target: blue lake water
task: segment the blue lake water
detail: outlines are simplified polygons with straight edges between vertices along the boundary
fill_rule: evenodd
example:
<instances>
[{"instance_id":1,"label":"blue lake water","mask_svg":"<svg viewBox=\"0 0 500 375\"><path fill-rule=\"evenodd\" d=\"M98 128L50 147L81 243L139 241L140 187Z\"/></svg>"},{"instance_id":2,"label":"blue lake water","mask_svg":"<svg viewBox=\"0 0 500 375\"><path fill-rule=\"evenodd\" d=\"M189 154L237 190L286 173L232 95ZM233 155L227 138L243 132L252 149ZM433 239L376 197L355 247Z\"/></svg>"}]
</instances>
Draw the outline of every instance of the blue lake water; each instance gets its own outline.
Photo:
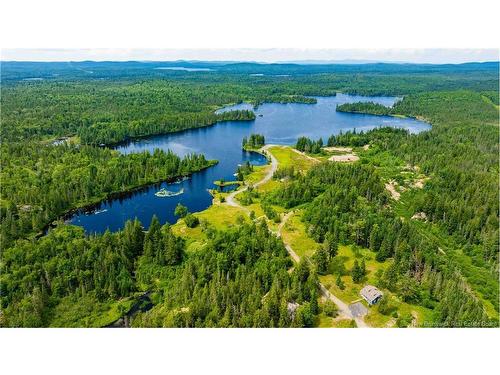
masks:
<instances>
[{"instance_id":1,"label":"blue lake water","mask_svg":"<svg viewBox=\"0 0 500 375\"><path fill-rule=\"evenodd\" d=\"M153 215L157 215L161 222L175 223L177 219L174 215L175 206L180 203L188 207L190 212L202 211L210 206L212 198L206 189L216 188L212 181L222 179L233 180L237 165L249 161L256 166L266 164L265 158L259 154L242 151L241 146L242 138L253 133L264 134L267 143L292 145L301 136L317 139L322 137L325 142L330 135L349 130L365 131L382 126L405 128L414 133L429 129L431 125L415 119L336 112L336 105L349 102L370 101L391 106L400 98L390 97L370 97L338 94L334 97L317 97L317 104L282 104L270 103L259 106L255 111L257 118L253 121L231 121L218 123L212 126L135 140L115 148L124 154L157 149L169 149L180 156L195 152L204 154L207 159L216 159L220 162L215 166L194 174L187 180L176 183L163 183L140 190L123 197L103 202L92 212L79 212L68 221L73 224L83 226L87 232L103 232L108 228L113 231L123 228L126 221L137 217L147 228ZM154 195L161 187L171 191L185 190L183 194L170 197L158 197ZM251 105L243 103L218 110L223 111L235 109L254 109Z\"/></svg>"}]
</instances>

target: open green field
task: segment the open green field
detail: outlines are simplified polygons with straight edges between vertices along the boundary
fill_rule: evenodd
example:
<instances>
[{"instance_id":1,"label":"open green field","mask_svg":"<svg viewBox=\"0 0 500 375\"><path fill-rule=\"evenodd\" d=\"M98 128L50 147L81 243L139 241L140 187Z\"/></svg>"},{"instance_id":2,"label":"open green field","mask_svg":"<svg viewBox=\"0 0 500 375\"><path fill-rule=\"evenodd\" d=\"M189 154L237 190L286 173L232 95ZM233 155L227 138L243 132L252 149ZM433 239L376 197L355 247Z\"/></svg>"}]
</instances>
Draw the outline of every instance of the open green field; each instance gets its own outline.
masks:
<instances>
[{"instance_id":1,"label":"open green field","mask_svg":"<svg viewBox=\"0 0 500 375\"><path fill-rule=\"evenodd\" d=\"M270 167L270 165L266 165L262 166L254 166L253 168L253 172L245 176L245 183L249 185L252 185L258 182L263 179Z\"/></svg>"},{"instance_id":2,"label":"open green field","mask_svg":"<svg viewBox=\"0 0 500 375\"><path fill-rule=\"evenodd\" d=\"M319 244L307 236L305 224L301 220L302 211L297 209L284 225L281 233L284 240L287 243L292 247L299 257L311 257L319 246Z\"/></svg>"},{"instance_id":3,"label":"open green field","mask_svg":"<svg viewBox=\"0 0 500 375\"><path fill-rule=\"evenodd\" d=\"M298 171L304 174L316 163L306 156L295 152L291 146L270 146L267 151L273 155L278 162L278 168L285 168L293 166ZM260 166L254 167L254 172L245 177L245 182L248 184L253 184L261 180L269 170L270 166ZM260 192L269 192L275 189L280 185L280 181L272 179L267 182L257 187Z\"/></svg>"},{"instance_id":4,"label":"open green field","mask_svg":"<svg viewBox=\"0 0 500 375\"><path fill-rule=\"evenodd\" d=\"M357 328L355 321L350 319L337 318L333 318L325 315L324 313L320 313L317 318L315 327L318 328Z\"/></svg>"},{"instance_id":5,"label":"open green field","mask_svg":"<svg viewBox=\"0 0 500 375\"><path fill-rule=\"evenodd\" d=\"M316 163L308 157L294 151L290 146L272 146L267 150L278 160L279 166L284 168L292 166L297 170L304 173L312 167Z\"/></svg>"},{"instance_id":6,"label":"open green field","mask_svg":"<svg viewBox=\"0 0 500 375\"><path fill-rule=\"evenodd\" d=\"M240 221L249 221L248 216L244 210L237 207L233 207L226 204L222 204L214 199L214 203L206 210L193 214L200 220L200 224L194 228L188 228L183 219L179 219L176 224L172 225L172 230L175 234L184 238L187 243L187 251L195 251L201 249L204 245L206 240L206 236L203 230L204 223L218 230L234 226Z\"/></svg>"}]
</instances>

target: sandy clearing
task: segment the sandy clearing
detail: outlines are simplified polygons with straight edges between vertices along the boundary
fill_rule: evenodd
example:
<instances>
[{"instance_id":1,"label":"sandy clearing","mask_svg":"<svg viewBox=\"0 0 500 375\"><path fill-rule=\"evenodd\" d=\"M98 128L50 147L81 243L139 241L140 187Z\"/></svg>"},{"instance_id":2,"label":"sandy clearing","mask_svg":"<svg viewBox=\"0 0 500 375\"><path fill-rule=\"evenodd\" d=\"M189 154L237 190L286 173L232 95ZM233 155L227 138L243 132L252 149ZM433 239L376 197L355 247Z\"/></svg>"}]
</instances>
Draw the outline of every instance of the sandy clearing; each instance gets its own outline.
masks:
<instances>
[{"instance_id":1,"label":"sandy clearing","mask_svg":"<svg viewBox=\"0 0 500 375\"><path fill-rule=\"evenodd\" d=\"M350 154L339 155L335 155L331 156L328 160L330 161L337 162L354 162L359 160L359 157L356 155L352 153Z\"/></svg>"},{"instance_id":2,"label":"sandy clearing","mask_svg":"<svg viewBox=\"0 0 500 375\"><path fill-rule=\"evenodd\" d=\"M343 152L352 153L352 148L348 147L323 147L323 151L324 150L328 152Z\"/></svg>"},{"instance_id":3,"label":"sandy clearing","mask_svg":"<svg viewBox=\"0 0 500 375\"><path fill-rule=\"evenodd\" d=\"M393 199L397 200L396 201L400 199L401 194L396 190L394 181L390 181L390 182L385 184L385 188L389 191Z\"/></svg>"},{"instance_id":4,"label":"sandy clearing","mask_svg":"<svg viewBox=\"0 0 500 375\"><path fill-rule=\"evenodd\" d=\"M427 216L425 212L417 212L419 213L415 213L411 218L411 219L416 220L420 220L427 221Z\"/></svg>"}]
</instances>

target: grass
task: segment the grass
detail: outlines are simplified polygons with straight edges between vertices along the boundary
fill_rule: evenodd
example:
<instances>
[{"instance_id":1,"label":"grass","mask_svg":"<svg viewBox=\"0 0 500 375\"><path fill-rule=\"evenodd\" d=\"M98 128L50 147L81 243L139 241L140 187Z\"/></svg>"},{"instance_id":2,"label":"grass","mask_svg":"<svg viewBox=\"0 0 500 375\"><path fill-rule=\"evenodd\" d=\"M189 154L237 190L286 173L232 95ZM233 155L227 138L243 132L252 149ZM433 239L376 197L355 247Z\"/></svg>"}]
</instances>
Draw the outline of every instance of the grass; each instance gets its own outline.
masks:
<instances>
[{"instance_id":1,"label":"grass","mask_svg":"<svg viewBox=\"0 0 500 375\"><path fill-rule=\"evenodd\" d=\"M279 166L284 168L292 166L303 173L307 172L315 163L307 157L296 152L289 146L273 146L267 150L277 159Z\"/></svg>"},{"instance_id":2,"label":"grass","mask_svg":"<svg viewBox=\"0 0 500 375\"><path fill-rule=\"evenodd\" d=\"M320 276L322 282L329 290L347 303L353 302L361 298L359 293L363 286L367 284L371 284L376 286L379 282L376 274L379 270L383 271L389 265L389 260L382 263L375 260L375 252L366 249L354 248L350 245L348 246L340 245L338 253L333 262L334 264L330 269L331 274ZM361 283L357 284L353 282L350 272L356 259L360 263L364 258L367 273L364 279ZM344 290L340 289L336 284L337 273L340 269L344 270L341 278L345 286Z\"/></svg>"},{"instance_id":3,"label":"grass","mask_svg":"<svg viewBox=\"0 0 500 375\"><path fill-rule=\"evenodd\" d=\"M368 249L356 248L352 246L339 246L339 252L335 259L336 267L342 264L347 272L341 278L345 286L344 290L340 289L336 284L337 275L332 273L328 275L320 276L320 281L334 294L347 303L352 303L361 299L360 290L367 284L374 285L380 287L377 273L383 271L388 266L390 261L379 262L375 260L376 253ZM415 325L420 325L426 322L432 321L432 310L416 305L405 303L392 293L386 289L380 288L386 298L389 298L399 315L412 314L415 318ZM378 310L378 304L373 306L368 306L364 300L360 301L368 308L369 312L365 318L365 322L371 326L376 327L391 327L396 325L396 318L381 314ZM358 284L353 282L350 271L356 259L360 262L363 258L365 261L367 274L363 280Z\"/></svg>"},{"instance_id":4,"label":"grass","mask_svg":"<svg viewBox=\"0 0 500 375\"><path fill-rule=\"evenodd\" d=\"M355 321L350 319L334 318L325 315L324 313L319 313L316 319L315 326L317 328L357 328Z\"/></svg>"},{"instance_id":5,"label":"grass","mask_svg":"<svg viewBox=\"0 0 500 375\"><path fill-rule=\"evenodd\" d=\"M221 204L215 198L212 206L205 210L194 214L195 216L199 218L200 222L204 221L217 230L222 230L237 225L238 221L240 217L247 221L249 220L248 216L245 211L237 207L233 207L225 204ZM194 228L188 228L183 220L179 219L176 224L172 225L172 229L173 233L184 238L186 242L188 252L201 250L206 242L206 237L201 224Z\"/></svg>"},{"instance_id":6,"label":"grass","mask_svg":"<svg viewBox=\"0 0 500 375\"><path fill-rule=\"evenodd\" d=\"M254 203L251 204L245 207L252 211L254 211L256 219L262 216L265 216L265 214L259 202L261 200L257 199L254 199Z\"/></svg>"},{"instance_id":7,"label":"grass","mask_svg":"<svg viewBox=\"0 0 500 375\"><path fill-rule=\"evenodd\" d=\"M320 328L329 328L333 327L333 318L327 316L323 313L319 313L316 319L315 326L315 327Z\"/></svg>"},{"instance_id":8,"label":"grass","mask_svg":"<svg viewBox=\"0 0 500 375\"><path fill-rule=\"evenodd\" d=\"M273 179L270 180L263 184L258 186L258 191L263 192L269 192L279 187L280 183L280 181Z\"/></svg>"},{"instance_id":9,"label":"grass","mask_svg":"<svg viewBox=\"0 0 500 375\"><path fill-rule=\"evenodd\" d=\"M354 320L348 319L332 319L332 328L357 328L357 326Z\"/></svg>"},{"instance_id":10,"label":"grass","mask_svg":"<svg viewBox=\"0 0 500 375\"><path fill-rule=\"evenodd\" d=\"M388 291L384 291L385 298L389 298L391 303L397 312L397 316L403 316L412 315L413 320L410 326L425 326L425 324L433 321L433 310L424 307L403 302L396 296ZM374 327L397 327L397 317L390 315L385 315L379 312L378 305L379 304L369 307L369 312L364 319L366 323Z\"/></svg>"},{"instance_id":11,"label":"grass","mask_svg":"<svg viewBox=\"0 0 500 375\"><path fill-rule=\"evenodd\" d=\"M214 185L221 187L233 185L238 185L238 186L242 184L242 181L226 181L216 180L215 182L214 180Z\"/></svg>"},{"instance_id":12,"label":"grass","mask_svg":"<svg viewBox=\"0 0 500 375\"><path fill-rule=\"evenodd\" d=\"M297 254L300 257L307 256L309 257L313 255L319 245L307 235L306 230L305 224L301 221L302 211L298 210L288 219L287 223L283 226L282 231L282 236L285 242L289 244Z\"/></svg>"},{"instance_id":13,"label":"grass","mask_svg":"<svg viewBox=\"0 0 500 375\"><path fill-rule=\"evenodd\" d=\"M128 311L132 306L135 298L131 297L117 301L98 302L92 295L87 295L82 297L78 297L70 296L63 298L56 308L55 318L51 323L51 327L94 327L99 328L111 324L122 316L124 312Z\"/></svg>"},{"instance_id":14,"label":"grass","mask_svg":"<svg viewBox=\"0 0 500 375\"><path fill-rule=\"evenodd\" d=\"M266 165L262 166L254 166L253 168L253 172L249 174L244 177L245 181L248 185L252 185L258 182L264 178L268 171L270 167L270 165Z\"/></svg>"}]
</instances>

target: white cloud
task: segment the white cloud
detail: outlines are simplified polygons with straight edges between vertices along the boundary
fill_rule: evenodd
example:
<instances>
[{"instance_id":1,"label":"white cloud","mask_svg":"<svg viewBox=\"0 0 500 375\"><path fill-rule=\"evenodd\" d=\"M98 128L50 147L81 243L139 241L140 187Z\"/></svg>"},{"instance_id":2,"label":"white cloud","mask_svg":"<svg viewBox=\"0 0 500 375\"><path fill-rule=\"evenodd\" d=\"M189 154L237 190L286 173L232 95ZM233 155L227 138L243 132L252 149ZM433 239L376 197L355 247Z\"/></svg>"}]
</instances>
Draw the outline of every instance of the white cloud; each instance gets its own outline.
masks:
<instances>
[{"instance_id":1,"label":"white cloud","mask_svg":"<svg viewBox=\"0 0 500 375\"><path fill-rule=\"evenodd\" d=\"M251 61L270 62L308 60L329 60L334 61L353 60L428 63L457 63L477 61L499 61L498 49L295 49L274 48L270 49L2 49L2 61L72 61L91 60L98 61L109 60L116 61L139 60L165 61L182 60L231 61Z\"/></svg>"}]
</instances>

